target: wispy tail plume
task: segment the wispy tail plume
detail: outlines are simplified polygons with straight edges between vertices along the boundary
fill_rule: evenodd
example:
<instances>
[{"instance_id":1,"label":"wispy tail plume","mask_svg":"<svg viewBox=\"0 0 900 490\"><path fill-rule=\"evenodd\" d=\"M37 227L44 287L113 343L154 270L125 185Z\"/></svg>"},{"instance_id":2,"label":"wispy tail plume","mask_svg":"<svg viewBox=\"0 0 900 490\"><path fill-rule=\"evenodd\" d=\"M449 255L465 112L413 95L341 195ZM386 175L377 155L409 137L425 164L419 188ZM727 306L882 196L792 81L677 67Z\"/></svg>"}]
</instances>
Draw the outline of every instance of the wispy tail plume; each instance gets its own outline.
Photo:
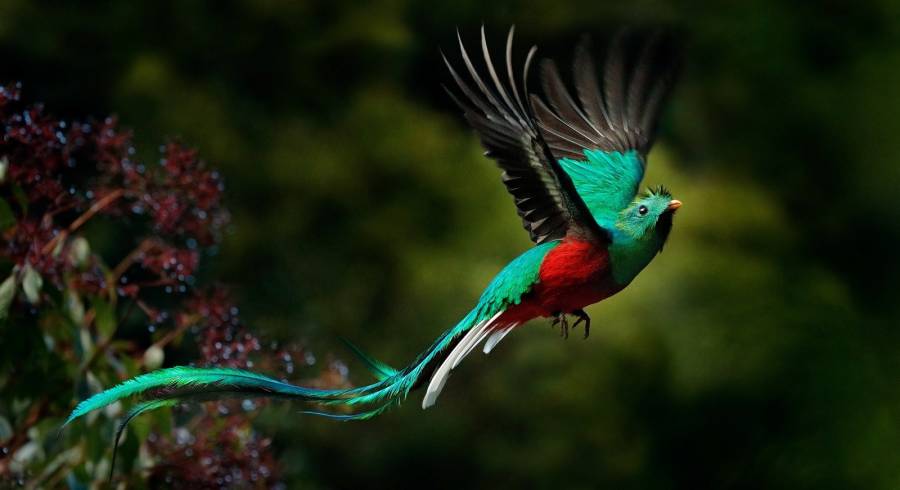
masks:
<instances>
[{"instance_id":1,"label":"wispy tail plume","mask_svg":"<svg viewBox=\"0 0 900 490\"><path fill-rule=\"evenodd\" d=\"M187 400L232 397L277 397L332 406L369 408L352 413L330 413L326 411L310 411L306 413L342 420L356 420L370 418L401 402L411 389L420 385L436 368L472 327L485 328L484 312L477 307L458 324L445 332L409 366L402 370L395 369L367 355L351 343L344 341L378 379L375 383L355 388L337 390L302 387L250 371L227 368L172 367L138 376L91 397L78 404L63 426L90 412L132 396L139 396L142 402L125 417L125 423L141 413Z\"/></svg>"},{"instance_id":2,"label":"wispy tail plume","mask_svg":"<svg viewBox=\"0 0 900 490\"><path fill-rule=\"evenodd\" d=\"M141 401L126 414L116 431L112 466L114 467L118 443L127 425L134 417L158 408L169 407L183 401L216 399L230 397L272 397L309 402L328 407L342 407L356 410L349 412L338 412L309 410L302 413L344 421L368 419L377 416L403 401L411 390L423 384L430 375L431 380L422 408L427 408L434 403L452 369L486 337L501 337L515 325L498 322L504 308L502 304L484 301L484 296L478 306L454 327L446 331L405 369L398 370L367 355L349 341L344 341L379 381L355 388L337 390L302 387L250 371L227 368L172 367L138 376L80 402L64 423L63 427L82 416L120 400L133 396L139 396ZM486 353L495 343L497 339L484 349Z\"/></svg>"}]
</instances>

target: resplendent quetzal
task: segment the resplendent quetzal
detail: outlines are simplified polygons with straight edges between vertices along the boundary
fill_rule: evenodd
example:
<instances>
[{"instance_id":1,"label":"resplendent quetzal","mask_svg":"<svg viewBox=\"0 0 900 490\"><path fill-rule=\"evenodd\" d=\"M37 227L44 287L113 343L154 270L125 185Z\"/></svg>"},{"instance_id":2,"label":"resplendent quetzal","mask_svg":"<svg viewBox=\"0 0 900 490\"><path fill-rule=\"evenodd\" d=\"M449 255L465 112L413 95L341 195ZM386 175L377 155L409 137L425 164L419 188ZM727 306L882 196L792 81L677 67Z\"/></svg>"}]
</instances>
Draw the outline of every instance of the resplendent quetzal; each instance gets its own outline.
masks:
<instances>
[{"instance_id":1,"label":"resplendent quetzal","mask_svg":"<svg viewBox=\"0 0 900 490\"><path fill-rule=\"evenodd\" d=\"M682 205L662 187L638 194L659 113L669 92L676 66L674 50L664 37L619 36L614 39L599 74L584 42L577 48L573 65L576 102L564 85L553 62L545 61L541 67L544 99L528 92L527 75L537 48L530 49L519 80L513 70L512 52L513 28L507 37L505 69L498 71L492 63L482 27L481 40L485 68L480 73L459 41L466 78L445 59L459 92L448 91L464 111L465 117L477 132L487 153L502 168L502 179L535 246L510 262L489 284L473 309L456 325L443 333L407 367L398 371L355 350L379 380L366 386L339 390L314 389L298 386L248 371L221 368L173 367L135 377L79 403L65 423L133 394L144 399L129 412L119 430L135 415L184 400L226 396L273 396L344 408L336 413L326 411L306 412L343 420L368 419L403 401L411 389L427 384L422 408L433 406L451 372L481 343L486 354L516 327L536 317L550 317L566 336L569 326L567 315L573 315L588 336L590 320L583 308L619 292L660 252L671 230L674 212Z\"/></svg>"}]
</instances>

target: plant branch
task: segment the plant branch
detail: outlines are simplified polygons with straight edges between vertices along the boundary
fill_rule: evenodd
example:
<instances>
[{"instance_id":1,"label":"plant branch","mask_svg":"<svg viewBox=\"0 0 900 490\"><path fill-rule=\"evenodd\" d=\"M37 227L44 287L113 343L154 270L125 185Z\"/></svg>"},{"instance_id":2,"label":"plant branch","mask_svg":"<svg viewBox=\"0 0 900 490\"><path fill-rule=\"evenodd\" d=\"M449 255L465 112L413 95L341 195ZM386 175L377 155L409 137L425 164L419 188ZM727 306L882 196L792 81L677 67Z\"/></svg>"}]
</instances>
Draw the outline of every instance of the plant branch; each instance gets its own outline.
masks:
<instances>
[{"instance_id":1,"label":"plant branch","mask_svg":"<svg viewBox=\"0 0 900 490\"><path fill-rule=\"evenodd\" d=\"M117 189L97 201L84 213L71 223L67 229L58 234L43 247L42 253L47 254L53 251L61 240L64 240L67 235L75 231L100 211L125 194L123 189Z\"/></svg>"}]
</instances>

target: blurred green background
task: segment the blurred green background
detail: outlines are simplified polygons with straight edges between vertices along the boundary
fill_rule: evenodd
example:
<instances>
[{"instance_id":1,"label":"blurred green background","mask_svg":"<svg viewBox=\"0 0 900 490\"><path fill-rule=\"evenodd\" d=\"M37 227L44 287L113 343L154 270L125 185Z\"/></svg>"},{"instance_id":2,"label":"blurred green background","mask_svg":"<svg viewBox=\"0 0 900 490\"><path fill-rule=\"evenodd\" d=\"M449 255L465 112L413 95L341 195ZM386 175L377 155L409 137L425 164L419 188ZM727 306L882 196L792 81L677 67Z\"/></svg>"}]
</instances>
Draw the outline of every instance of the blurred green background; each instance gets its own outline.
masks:
<instances>
[{"instance_id":1,"label":"blurred green background","mask_svg":"<svg viewBox=\"0 0 900 490\"><path fill-rule=\"evenodd\" d=\"M536 42L543 53L568 65L575 39L584 31L601 38L623 25L668 24L688 36L687 64L653 150L647 184L666 183L684 204L665 252L623 293L589 309L595 323L590 340L563 340L543 322L532 322L487 357L475 355L461 367L434 409L422 412L417 393L400 409L365 423L341 423L298 415L300 407L278 402L265 409L261 431L273 436L289 488L505 487L604 488L900 488L900 304L897 300L900 166L900 9L895 1L739 2L456 1L282 2L273 1L45 2L5 0L0 4L0 80L22 80L27 99L45 101L52 112L65 117L119 115L148 161L156 160L158 142L177 136L225 173L234 222L210 273L234 287L246 322L267 338L303 340L345 358L335 335L345 335L392 364L403 365L467 311L494 273L529 245L493 163L483 158L475 137L439 86L449 81L438 48L456 58L455 28L474 44L482 21L498 49L508 26L515 23L521 49ZM350 362L354 380L368 382L362 370Z\"/></svg>"}]
</instances>

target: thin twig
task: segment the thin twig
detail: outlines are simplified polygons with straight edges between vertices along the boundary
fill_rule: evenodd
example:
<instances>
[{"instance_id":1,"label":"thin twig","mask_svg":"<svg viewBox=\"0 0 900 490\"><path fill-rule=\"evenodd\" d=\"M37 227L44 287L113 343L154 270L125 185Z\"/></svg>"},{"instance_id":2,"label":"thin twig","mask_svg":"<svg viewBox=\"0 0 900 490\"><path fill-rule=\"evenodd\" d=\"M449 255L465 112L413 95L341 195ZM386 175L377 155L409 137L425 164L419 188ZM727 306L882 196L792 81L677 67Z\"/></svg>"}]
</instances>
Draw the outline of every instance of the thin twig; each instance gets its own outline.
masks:
<instances>
[{"instance_id":1,"label":"thin twig","mask_svg":"<svg viewBox=\"0 0 900 490\"><path fill-rule=\"evenodd\" d=\"M113 280L117 285L119 279L127 270L140 256L156 246L156 244L153 240L145 239L144 241L124 258L113 268L112 273Z\"/></svg>"},{"instance_id":2,"label":"thin twig","mask_svg":"<svg viewBox=\"0 0 900 490\"><path fill-rule=\"evenodd\" d=\"M124 190L118 189L103 197L92 205L89 209L70 224L67 230L63 231L58 234L49 242L44 246L41 252L45 255L53 251L61 240L64 240L67 235L74 232L95 215L104 208L124 194Z\"/></svg>"}]
</instances>

